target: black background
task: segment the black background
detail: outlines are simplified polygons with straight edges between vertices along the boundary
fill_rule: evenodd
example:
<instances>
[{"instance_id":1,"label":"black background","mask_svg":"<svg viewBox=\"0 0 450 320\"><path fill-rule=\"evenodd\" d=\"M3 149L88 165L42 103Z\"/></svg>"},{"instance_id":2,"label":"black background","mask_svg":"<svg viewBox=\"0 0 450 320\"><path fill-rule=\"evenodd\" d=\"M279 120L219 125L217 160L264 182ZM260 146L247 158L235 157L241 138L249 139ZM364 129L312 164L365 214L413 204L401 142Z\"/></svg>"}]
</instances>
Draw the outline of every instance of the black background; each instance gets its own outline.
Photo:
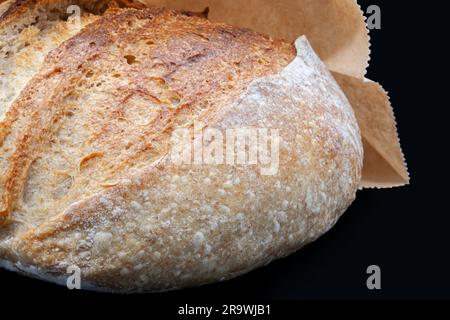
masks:
<instances>
[{"instance_id":1,"label":"black background","mask_svg":"<svg viewBox=\"0 0 450 320\"><path fill-rule=\"evenodd\" d=\"M85 306L102 304L113 305L142 304L153 310L164 307L170 313L175 313L176 306L185 303L213 303L286 300L343 299L450 299L450 270L449 245L450 221L447 190L447 133L448 121L445 116L445 110L448 106L448 98L445 60L447 53L442 44L449 38L439 35L444 33L446 18L439 15L445 10L438 1L360 1L363 11L371 4L378 4L382 10L382 30L371 30L372 56L367 77L381 83L389 92L396 114L399 132L412 179L410 186L391 190L361 190L355 202L334 229L314 243L293 255L234 280L204 287L160 294L120 296L79 291L70 291L66 288L31 279L6 271L0 270L0 286L3 297L13 300L18 298L53 304ZM366 268L373 264L381 266L382 275L382 291L369 291L366 286Z\"/></svg>"}]
</instances>

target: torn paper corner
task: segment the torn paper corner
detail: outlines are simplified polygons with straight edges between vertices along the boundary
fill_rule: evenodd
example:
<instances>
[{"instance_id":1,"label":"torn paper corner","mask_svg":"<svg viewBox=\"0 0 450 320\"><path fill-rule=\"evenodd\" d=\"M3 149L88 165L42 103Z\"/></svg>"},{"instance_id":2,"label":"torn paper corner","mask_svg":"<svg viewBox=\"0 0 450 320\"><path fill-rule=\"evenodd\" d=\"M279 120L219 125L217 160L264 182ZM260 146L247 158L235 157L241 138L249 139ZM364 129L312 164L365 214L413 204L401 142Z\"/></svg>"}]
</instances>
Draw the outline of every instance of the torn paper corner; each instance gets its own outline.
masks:
<instances>
[{"instance_id":1,"label":"torn paper corner","mask_svg":"<svg viewBox=\"0 0 450 320\"><path fill-rule=\"evenodd\" d=\"M367 188L383 188L403 186L409 183L409 175L398 137L394 113L387 94L383 88L378 83L365 79L360 79L337 73L333 73L333 75L340 86L342 88L354 110L361 132L365 151L362 183L362 187Z\"/></svg>"}]
</instances>

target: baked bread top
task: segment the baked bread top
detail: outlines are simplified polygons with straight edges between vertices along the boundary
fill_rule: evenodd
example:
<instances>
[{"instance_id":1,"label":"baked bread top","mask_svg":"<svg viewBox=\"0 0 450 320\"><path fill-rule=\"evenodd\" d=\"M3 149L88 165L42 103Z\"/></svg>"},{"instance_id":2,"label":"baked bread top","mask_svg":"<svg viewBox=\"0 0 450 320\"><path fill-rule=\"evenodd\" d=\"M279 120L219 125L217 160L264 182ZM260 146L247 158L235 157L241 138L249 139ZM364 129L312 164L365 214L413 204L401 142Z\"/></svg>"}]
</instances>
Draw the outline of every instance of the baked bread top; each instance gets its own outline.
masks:
<instances>
[{"instance_id":1,"label":"baked bread top","mask_svg":"<svg viewBox=\"0 0 450 320\"><path fill-rule=\"evenodd\" d=\"M64 41L78 33L83 26L94 21L98 17L85 11L80 15L80 27L66 21L68 14L66 13L67 7L55 0L52 5L39 3L30 8L25 1L16 1L0 19L0 85L2 89L0 93L0 121L3 120L11 104L39 69L45 57L49 51L57 47Z\"/></svg>"},{"instance_id":2,"label":"baked bread top","mask_svg":"<svg viewBox=\"0 0 450 320\"><path fill-rule=\"evenodd\" d=\"M16 0L3 3L0 12L0 121L3 120L11 104L40 68L47 53L57 47L63 42L75 35L86 25L94 21L109 8L123 6L139 7L143 5L129 1L108 1L38 0Z\"/></svg>"},{"instance_id":3,"label":"baked bread top","mask_svg":"<svg viewBox=\"0 0 450 320\"><path fill-rule=\"evenodd\" d=\"M18 208L15 217L36 225L59 213L85 195L100 191L117 180L128 176L132 171L152 164L166 152L170 136L175 129L192 125L196 121L208 123L220 110L237 99L254 79L278 72L295 58L295 48L284 42L271 40L255 33L163 10L130 10L112 14L71 39L49 55L40 73L30 83L27 89L15 103L5 122L5 142L0 150L8 157L0 189L2 193L3 215L9 214L13 208Z\"/></svg>"},{"instance_id":4,"label":"baked bread top","mask_svg":"<svg viewBox=\"0 0 450 320\"><path fill-rule=\"evenodd\" d=\"M327 231L353 200L360 181L362 162L361 139L355 118L346 98L323 65L304 40L295 48L292 44L268 38L250 31L163 9L112 9L49 54L40 70L14 102L0 129L1 178L0 191L0 213L3 225L0 229L0 260L36 267L41 270L39 276L64 274L66 265L75 264L83 270L83 279L94 286L116 291L163 290L230 278L292 252ZM245 127L278 129L281 137L279 172L273 176L262 176L257 166L225 165L205 166L175 165L168 160L172 135L178 128L193 128L195 123L224 130Z\"/></svg>"}]
</instances>

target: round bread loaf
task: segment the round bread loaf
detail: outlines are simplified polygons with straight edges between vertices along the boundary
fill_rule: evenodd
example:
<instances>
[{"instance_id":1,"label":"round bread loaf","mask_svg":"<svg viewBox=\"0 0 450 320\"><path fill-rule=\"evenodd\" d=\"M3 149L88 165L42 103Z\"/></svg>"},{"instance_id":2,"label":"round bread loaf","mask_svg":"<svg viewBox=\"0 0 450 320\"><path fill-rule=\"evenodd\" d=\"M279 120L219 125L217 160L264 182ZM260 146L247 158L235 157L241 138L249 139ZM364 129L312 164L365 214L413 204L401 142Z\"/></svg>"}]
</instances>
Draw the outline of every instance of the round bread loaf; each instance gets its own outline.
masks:
<instances>
[{"instance_id":1,"label":"round bread loaf","mask_svg":"<svg viewBox=\"0 0 450 320\"><path fill-rule=\"evenodd\" d=\"M48 54L42 68L14 102L0 128L0 154L2 158L0 194L0 262L5 267L62 284L66 283L68 267L80 268L82 288L118 292L160 291L199 285L232 278L287 255L316 239L331 228L354 199L361 179L363 152L359 129L351 107L342 91L304 38L298 39L296 46L242 29L163 9L114 9Z\"/></svg>"}]
</instances>

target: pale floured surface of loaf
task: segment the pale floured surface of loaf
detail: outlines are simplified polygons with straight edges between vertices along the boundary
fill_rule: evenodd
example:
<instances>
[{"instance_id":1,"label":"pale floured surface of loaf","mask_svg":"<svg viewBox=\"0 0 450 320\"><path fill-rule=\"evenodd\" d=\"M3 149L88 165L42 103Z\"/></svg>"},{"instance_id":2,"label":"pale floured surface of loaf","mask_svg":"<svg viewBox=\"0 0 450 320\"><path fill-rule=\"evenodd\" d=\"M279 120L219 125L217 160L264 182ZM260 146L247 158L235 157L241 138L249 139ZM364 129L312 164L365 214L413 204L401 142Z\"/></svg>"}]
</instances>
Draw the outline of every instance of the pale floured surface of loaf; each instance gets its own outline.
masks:
<instances>
[{"instance_id":1,"label":"pale floured surface of loaf","mask_svg":"<svg viewBox=\"0 0 450 320\"><path fill-rule=\"evenodd\" d=\"M355 118L346 98L323 65L304 41L299 42L297 59L293 45L263 37L252 32L169 11L153 9L117 11L93 23L49 55L43 68L17 100L8 114L0 152L8 155L1 191L4 220L11 222L0 229L0 259L35 267L62 275L67 265L75 264L82 269L83 281L96 287L118 291L165 290L227 279L286 255L315 239L330 228L353 200L360 180L362 161L361 140ZM167 158L170 136L179 127L192 127L195 120L220 129L238 127L277 128L282 138L279 173L273 176L262 176L257 168L246 166L174 166Z\"/></svg>"}]
</instances>

